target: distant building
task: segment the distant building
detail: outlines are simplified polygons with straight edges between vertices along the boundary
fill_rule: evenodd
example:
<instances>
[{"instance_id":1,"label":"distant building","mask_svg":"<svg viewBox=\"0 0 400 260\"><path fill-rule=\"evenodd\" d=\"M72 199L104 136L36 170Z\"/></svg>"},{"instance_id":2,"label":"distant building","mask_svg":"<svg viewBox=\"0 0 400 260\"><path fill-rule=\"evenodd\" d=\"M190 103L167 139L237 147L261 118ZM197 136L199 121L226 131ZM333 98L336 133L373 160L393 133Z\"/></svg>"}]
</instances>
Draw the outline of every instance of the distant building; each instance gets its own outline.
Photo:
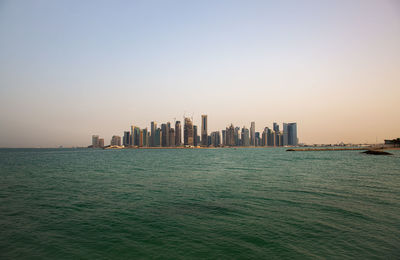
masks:
<instances>
[{"instance_id":1,"label":"distant building","mask_svg":"<svg viewBox=\"0 0 400 260\"><path fill-rule=\"evenodd\" d=\"M155 147L156 140L156 136L157 122L156 124L153 120L151 123L151 127L150 144L151 147Z\"/></svg>"},{"instance_id":2,"label":"distant building","mask_svg":"<svg viewBox=\"0 0 400 260\"><path fill-rule=\"evenodd\" d=\"M283 123L283 139L282 144L283 146L287 146L288 144L288 125L287 123Z\"/></svg>"},{"instance_id":3,"label":"distant building","mask_svg":"<svg viewBox=\"0 0 400 260\"><path fill-rule=\"evenodd\" d=\"M255 140L255 122L251 122L250 133L250 144L251 146L255 146L256 145Z\"/></svg>"},{"instance_id":4,"label":"distant building","mask_svg":"<svg viewBox=\"0 0 400 260\"><path fill-rule=\"evenodd\" d=\"M125 131L124 134L123 140L123 144L126 148L127 147L130 145L130 133L129 131Z\"/></svg>"},{"instance_id":5,"label":"distant building","mask_svg":"<svg viewBox=\"0 0 400 260\"><path fill-rule=\"evenodd\" d=\"M277 133L277 132L281 131L279 130L279 126L275 121L273 124L273 131Z\"/></svg>"},{"instance_id":6,"label":"distant building","mask_svg":"<svg viewBox=\"0 0 400 260\"><path fill-rule=\"evenodd\" d=\"M104 139L103 138L99 138L98 141L99 142L98 146L99 148L103 148L104 146Z\"/></svg>"},{"instance_id":7,"label":"distant building","mask_svg":"<svg viewBox=\"0 0 400 260\"><path fill-rule=\"evenodd\" d=\"M260 133L259 132L255 132L255 144L253 145L257 146L260 146Z\"/></svg>"},{"instance_id":8,"label":"distant building","mask_svg":"<svg viewBox=\"0 0 400 260\"><path fill-rule=\"evenodd\" d=\"M242 146L248 146L250 145L249 134L249 129L247 129L244 125L241 132Z\"/></svg>"},{"instance_id":9,"label":"distant building","mask_svg":"<svg viewBox=\"0 0 400 260\"><path fill-rule=\"evenodd\" d=\"M181 123L180 121L176 121L175 126L175 145L177 146L181 146L182 144L182 130Z\"/></svg>"},{"instance_id":10,"label":"distant building","mask_svg":"<svg viewBox=\"0 0 400 260\"><path fill-rule=\"evenodd\" d=\"M113 135L115 136L112 136L110 144L112 146L121 146L121 137L119 136Z\"/></svg>"},{"instance_id":11,"label":"distant building","mask_svg":"<svg viewBox=\"0 0 400 260\"><path fill-rule=\"evenodd\" d=\"M198 139L197 128L197 127L195 124L193 127L193 134L194 138L193 141L194 139L193 144L194 146L198 146L199 142L198 141L199 137Z\"/></svg>"},{"instance_id":12,"label":"distant building","mask_svg":"<svg viewBox=\"0 0 400 260\"><path fill-rule=\"evenodd\" d=\"M240 144L240 136L239 131L240 133L240 127L235 127L234 132L234 136L235 146L239 146Z\"/></svg>"},{"instance_id":13,"label":"distant building","mask_svg":"<svg viewBox=\"0 0 400 260\"><path fill-rule=\"evenodd\" d=\"M161 130L162 129L158 128L155 130L154 139L154 147L160 147L161 145Z\"/></svg>"},{"instance_id":14,"label":"distant building","mask_svg":"<svg viewBox=\"0 0 400 260\"><path fill-rule=\"evenodd\" d=\"M216 132L212 132L211 135L211 141L210 139L211 143L210 141L211 144L209 144L215 147L219 147L221 143L220 142L220 132L218 131L214 131Z\"/></svg>"},{"instance_id":15,"label":"distant building","mask_svg":"<svg viewBox=\"0 0 400 260\"><path fill-rule=\"evenodd\" d=\"M226 146L226 130L222 130L222 141L221 142L223 146Z\"/></svg>"},{"instance_id":16,"label":"distant building","mask_svg":"<svg viewBox=\"0 0 400 260\"><path fill-rule=\"evenodd\" d=\"M191 120L191 119L186 117L184 120L184 145L193 146L194 144L194 137L193 128L193 124Z\"/></svg>"},{"instance_id":17,"label":"distant building","mask_svg":"<svg viewBox=\"0 0 400 260\"><path fill-rule=\"evenodd\" d=\"M297 129L297 123L289 123L288 126L288 145L295 146L298 144Z\"/></svg>"},{"instance_id":18,"label":"distant building","mask_svg":"<svg viewBox=\"0 0 400 260\"><path fill-rule=\"evenodd\" d=\"M99 140L99 136L97 135L92 135L92 147L95 148L99 148L100 146Z\"/></svg>"},{"instance_id":19,"label":"distant building","mask_svg":"<svg viewBox=\"0 0 400 260\"><path fill-rule=\"evenodd\" d=\"M170 128L169 131L169 146L171 147L175 147L175 132L174 128Z\"/></svg>"},{"instance_id":20,"label":"distant building","mask_svg":"<svg viewBox=\"0 0 400 260\"><path fill-rule=\"evenodd\" d=\"M235 141L234 136L235 130L233 124L232 124L228 127L230 128L226 128L226 145L229 146L233 146L235 145Z\"/></svg>"},{"instance_id":21,"label":"distant building","mask_svg":"<svg viewBox=\"0 0 400 260\"><path fill-rule=\"evenodd\" d=\"M207 146L208 145L208 141L207 124L207 115L202 115L201 117L202 121L201 128L201 143L203 146Z\"/></svg>"},{"instance_id":22,"label":"distant building","mask_svg":"<svg viewBox=\"0 0 400 260\"><path fill-rule=\"evenodd\" d=\"M169 133L168 129L167 124L161 124L161 136L162 134L161 141L161 146L164 147L168 147L169 145L168 146L169 140Z\"/></svg>"},{"instance_id":23,"label":"distant building","mask_svg":"<svg viewBox=\"0 0 400 260\"><path fill-rule=\"evenodd\" d=\"M148 145L148 132L147 128L145 128L141 130L141 143L143 147L147 147Z\"/></svg>"}]
</instances>

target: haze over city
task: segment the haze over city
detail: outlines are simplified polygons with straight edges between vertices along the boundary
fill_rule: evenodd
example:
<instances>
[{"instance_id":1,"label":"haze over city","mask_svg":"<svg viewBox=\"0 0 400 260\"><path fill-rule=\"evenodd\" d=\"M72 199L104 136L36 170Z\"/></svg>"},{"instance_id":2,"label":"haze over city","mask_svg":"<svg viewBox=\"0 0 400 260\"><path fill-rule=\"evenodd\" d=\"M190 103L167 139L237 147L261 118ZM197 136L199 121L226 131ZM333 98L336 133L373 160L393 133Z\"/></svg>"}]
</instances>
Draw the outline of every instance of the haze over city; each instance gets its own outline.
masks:
<instances>
[{"instance_id":1,"label":"haze over city","mask_svg":"<svg viewBox=\"0 0 400 260\"><path fill-rule=\"evenodd\" d=\"M90 144L92 134L98 134L106 138L107 144L112 135L120 135L132 125L149 128L151 120L161 123L183 119L184 114L193 116L195 125L200 125L200 114L208 114L208 132L224 129L231 124L249 127L254 120L258 132L275 122L298 122L298 139L303 143L374 143L400 136L400 123L398 113L400 109L400 1L361 1L198 1L0 1L0 147L25 147L86 146Z\"/></svg>"}]
</instances>

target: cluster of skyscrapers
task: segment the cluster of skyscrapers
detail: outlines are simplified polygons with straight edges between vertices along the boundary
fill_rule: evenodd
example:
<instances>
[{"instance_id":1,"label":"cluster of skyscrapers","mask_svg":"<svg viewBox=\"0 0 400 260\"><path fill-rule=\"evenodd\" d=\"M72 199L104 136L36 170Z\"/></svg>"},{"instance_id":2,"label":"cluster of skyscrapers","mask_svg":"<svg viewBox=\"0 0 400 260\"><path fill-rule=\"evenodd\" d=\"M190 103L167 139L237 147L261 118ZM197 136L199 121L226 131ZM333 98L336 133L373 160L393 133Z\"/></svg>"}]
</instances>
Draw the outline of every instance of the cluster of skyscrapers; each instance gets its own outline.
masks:
<instances>
[{"instance_id":1,"label":"cluster of skyscrapers","mask_svg":"<svg viewBox=\"0 0 400 260\"><path fill-rule=\"evenodd\" d=\"M273 123L273 129L265 127L261 133L255 131L255 122L251 122L250 129L243 126L242 128L231 125L224 130L220 131L215 131L208 134L208 128L207 115L201 115L201 129L199 134L197 126L193 124L193 119L188 117L184 117L183 134L183 143L182 140L182 128L181 121L176 121L174 127L170 122L164 123L158 128L156 121L151 122L151 127L149 132L147 128L142 129L136 126L131 126L130 131L125 131L122 140L123 147L214 147L249 146L268 146L272 147L279 146L295 146L298 144L297 131L297 123L283 123L282 131L277 123ZM104 147L104 139L99 138L97 135L92 135L92 147ZM119 136L113 136L111 140L111 146L121 146L121 137Z\"/></svg>"}]
</instances>

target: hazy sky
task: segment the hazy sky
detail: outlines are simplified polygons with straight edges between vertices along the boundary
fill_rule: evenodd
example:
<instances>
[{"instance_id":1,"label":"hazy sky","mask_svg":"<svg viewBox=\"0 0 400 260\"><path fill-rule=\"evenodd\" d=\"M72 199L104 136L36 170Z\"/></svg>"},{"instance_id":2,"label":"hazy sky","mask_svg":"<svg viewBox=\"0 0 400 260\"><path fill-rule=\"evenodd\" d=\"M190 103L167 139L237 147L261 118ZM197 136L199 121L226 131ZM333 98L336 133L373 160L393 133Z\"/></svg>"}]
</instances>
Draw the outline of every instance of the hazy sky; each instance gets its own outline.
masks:
<instances>
[{"instance_id":1,"label":"hazy sky","mask_svg":"<svg viewBox=\"0 0 400 260\"><path fill-rule=\"evenodd\" d=\"M209 131L223 129L229 124L249 127L251 121L255 121L257 132L275 122L297 122L300 143L373 142L400 136L400 1L369 0L301 1L217 1L80 1L36 1L0 0L0 147L78 146L91 144L91 134L100 134L108 144L112 134L120 135L133 124L148 128L152 119L159 124L194 113L195 124L200 124L200 114L208 113Z\"/></svg>"}]
</instances>

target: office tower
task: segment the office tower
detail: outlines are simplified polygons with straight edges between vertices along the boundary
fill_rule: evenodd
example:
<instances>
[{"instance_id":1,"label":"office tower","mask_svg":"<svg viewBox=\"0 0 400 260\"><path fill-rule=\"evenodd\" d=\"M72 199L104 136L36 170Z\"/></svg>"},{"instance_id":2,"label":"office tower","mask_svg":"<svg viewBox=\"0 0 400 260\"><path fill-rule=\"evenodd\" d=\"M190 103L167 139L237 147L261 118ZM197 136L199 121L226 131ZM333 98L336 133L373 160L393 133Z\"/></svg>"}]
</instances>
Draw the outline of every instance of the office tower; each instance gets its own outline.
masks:
<instances>
[{"instance_id":1,"label":"office tower","mask_svg":"<svg viewBox=\"0 0 400 260\"><path fill-rule=\"evenodd\" d=\"M132 145L137 146L141 145L140 144L140 128L138 127L134 127L133 130L133 136L132 141L133 139Z\"/></svg>"},{"instance_id":2,"label":"office tower","mask_svg":"<svg viewBox=\"0 0 400 260\"><path fill-rule=\"evenodd\" d=\"M132 147L134 144L134 127L135 126L131 125L131 128L130 139L129 143Z\"/></svg>"},{"instance_id":3,"label":"office tower","mask_svg":"<svg viewBox=\"0 0 400 260\"><path fill-rule=\"evenodd\" d=\"M155 146L156 136L157 122L156 124L153 120L151 123L151 131L150 146L153 147Z\"/></svg>"},{"instance_id":4,"label":"office tower","mask_svg":"<svg viewBox=\"0 0 400 260\"><path fill-rule=\"evenodd\" d=\"M208 139L207 126L208 128L207 123L207 115L202 115L201 118L202 118L201 131L201 143L203 146L207 146L208 144Z\"/></svg>"},{"instance_id":5,"label":"office tower","mask_svg":"<svg viewBox=\"0 0 400 260\"><path fill-rule=\"evenodd\" d=\"M161 130L162 129L159 128L155 129L154 140L154 147L160 147L161 145Z\"/></svg>"},{"instance_id":6,"label":"office tower","mask_svg":"<svg viewBox=\"0 0 400 260\"><path fill-rule=\"evenodd\" d=\"M140 129L139 136L139 142L138 146L141 147L143 147L143 131L144 130Z\"/></svg>"},{"instance_id":7,"label":"office tower","mask_svg":"<svg viewBox=\"0 0 400 260\"><path fill-rule=\"evenodd\" d=\"M168 137L169 137L168 134L167 124L161 124L161 136L162 134L161 142L161 146L163 147L167 147L168 145L168 140L169 142Z\"/></svg>"},{"instance_id":8,"label":"office tower","mask_svg":"<svg viewBox=\"0 0 400 260\"><path fill-rule=\"evenodd\" d=\"M275 134L272 130L267 127L266 129L267 145L268 146L275 146Z\"/></svg>"},{"instance_id":9,"label":"office tower","mask_svg":"<svg viewBox=\"0 0 400 260\"><path fill-rule=\"evenodd\" d=\"M150 146L150 142L151 138L150 133L151 132L147 131L146 142L146 146L149 147Z\"/></svg>"},{"instance_id":10,"label":"office tower","mask_svg":"<svg viewBox=\"0 0 400 260\"><path fill-rule=\"evenodd\" d=\"M121 146L121 137L119 136L113 135L115 136L112 136L110 144L112 146Z\"/></svg>"},{"instance_id":11,"label":"office tower","mask_svg":"<svg viewBox=\"0 0 400 260\"><path fill-rule=\"evenodd\" d=\"M167 133L167 138L166 142L167 140L167 145L165 146L169 147L170 145L170 137L169 137L171 126L170 122L167 122L166 135Z\"/></svg>"},{"instance_id":12,"label":"office tower","mask_svg":"<svg viewBox=\"0 0 400 260\"><path fill-rule=\"evenodd\" d=\"M279 133L279 126L275 121L273 124L273 131L277 133L278 131Z\"/></svg>"},{"instance_id":13,"label":"office tower","mask_svg":"<svg viewBox=\"0 0 400 260\"><path fill-rule=\"evenodd\" d=\"M148 145L148 132L147 128L145 128L141 130L141 142L143 147L147 147Z\"/></svg>"},{"instance_id":14,"label":"office tower","mask_svg":"<svg viewBox=\"0 0 400 260\"><path fill-rule=\"evenodd\" d=\"M281 132L275 132L275 146L282 146L281 139L282 141L282 139L281 135L282 136Z\"/></svg>"},{"instance_id":15,"label":"office tower","mask_svg":"<svg viewBox=\"0 0 400 260\"><path fill-rule=\"evenodd\" d=\"M104 139L103 138L99 138L98 141L99 142L98 146L99 148L103 148L104 146Z\"/></svg>"},{"instance_id":16,"label":"office tower","mask_svg":"<svg viewBox=\"0 0 400 260\"><path fill-rule=\"evenodd\" d=\"M298 144L297 133L297 123L289 123L288 126L288 145L295 146Z\"/></svg>"},{"instance_id":17,"label":"office tower","mask_svg":"<svg viewBox=\"0 0 400 260\"><path fill-rule=\"evenodd\" d=\"M255 132L255 144L253 145L257 146L260 146L260 133L259 132Z\"/></svg>"},{"instance_id":18,"label":"office tower","mask_svg":"<svg viewBox=\"0 0 400 260\"><path fill-rule=\"evenodd\" d=\"M175 145L177 146L181 146L182 144L182 140L181 135L182 135L181 131L182 133L181 127L181 123L180 121L176 121L175 126Z\"/></svg>"},{"instance_id":19,"label":"office tower","mask_svg":"<svg viewBox=\"0 0 400 260\"><path fill-rule=\"evenodd\" d=\"M194 146L198 146L198 140L197 127L195 124L193 127L193 135L194 139L193 140Z\"/></svg>"},{"instance_id":20,"label":"office tower","mask_svg":"<svg viewBox=\"0 0 400 260\"><path fill-rule=\"evenodd\" d=\"M234 134L235 130L233 124L232 124L228 127L230 128L226 128L226 145L229 146L234 146L235 144Z\"/></svg>"},{"instance_id":21,"label":"office tower","mask_svg":"<svg viewBox=\"0 0 400 260\"><path fill-rule=\"evenodd\" d=\"M283 143L284 136L282 132L280 132L280 135L279 146L284 146Z\"/></svg>"},{"instance_id":22,"label":"office tower","mask_svg":"<svg viewBox=\"0 0 400 260\"><path fill-rule=\"evenodd\" d=\"M92 147L94 148L98 148L99 146L99 136L97 135L92 135Z\"/></svg>"},{"instance_id":23,"label":"office tower","mask_svg":"<svg viewBox=\"0 0 400 260\"><path fill-rule=\"evenodd\" d=\"M130 143L130 133L129 131L125 131L124 134L123 141L123 145L126 147L128 147Z\"/></svg>"},{"instance_id":24,"label":"office tower","mask_svg":"<svg viewBox=\"0 0 400 260\"><path fill-rule=\"evenodd\" d=\"M170 128L169 131L169 146L171 147L175 147L175 132L174 128Z\"/></svg>"},{"instance_id":25,"label":"office tower","mask_svg":"<svg viewBox=\"0 0 400 260\"><path fill-rule=\"evenodd\" d=\"M288 144L288 125L287 123L283 123L283 140L282 144L283 146L287 146Z\"/></svg>"},{"instance_id":26,"label":"office tower","mask_svg":"<svg viewBox=\"0 0 400 260\"><path fill-rule=\"evenodd\" d=\"M250 133L250 144L251 146L255 146L256 145L255 142L255 122L251 122Z\"/></svg>"},{"instance_id":27,"label":"office tower","mask_svg":"<svg viewBox=\"0 0 400 260\"><path fill-rule=\"evenodd\" d=\"M261 146L267 146L267 128L264 128L263 132L262 133Z\"/></svg>"},{"instance_id":28,"label":"office tower","mask_svg":"<svg viewBox=\"0 0 400 260\"><path fill-rule=\"evenodd\" d=\"M211 135L208 135L208 141L207 145L210 146L212 145L212 140Z\"/></svg>"},{"instance_id":29,"label":"office tower","mask_svg":"<svg viewBox=\"0 0 400 260\"><path fill-rule=\"evenodd\" d=\"M239 146L240 144L240 136L239 131L240 133L240 127L235 127L234 132L234 134L235 146Z\"/></svg>"},{"instance_id":30,"label":"office tower","mask_svg":"<svg viewBox=\"0 0 400 260\"><path fill-rule=\"evenodd\" d=\"M222 145L225 146L226 146L226 130L222 130Z\"/></svg>"},{"instance_id":31,"label":"office tower","mask_svg":"<svg viewBox=\"0 0 400 260\"><path fill-rule=\"evenodd\" d=\"M184 117L184 145L186 145L193 146L194 144L193 124L191 120L191 119L186 117L185 119Z\"/></svg>"},{"instance_id":32,"label":"office tower","mask_svg":"<svg viewBox=\"0 0 400 260\"><path fill-rule=\"evenodd\" d=\"M247 129L244 125L241 132L242 146L249 146L250 144L249 133L249 129Z\"/></svg>"},{"instance_id":33,"label":"office tower","mask_svg":"<svg viewBox=\"0 0 400 260\"><path fill-rule=\"evenodd\" d=\"M220 132L218 131L214 131L216 132L212 132L210 137L211 141L210 139L210 145L216 147L220 146Z\"/></svg>"}]
</instances>

